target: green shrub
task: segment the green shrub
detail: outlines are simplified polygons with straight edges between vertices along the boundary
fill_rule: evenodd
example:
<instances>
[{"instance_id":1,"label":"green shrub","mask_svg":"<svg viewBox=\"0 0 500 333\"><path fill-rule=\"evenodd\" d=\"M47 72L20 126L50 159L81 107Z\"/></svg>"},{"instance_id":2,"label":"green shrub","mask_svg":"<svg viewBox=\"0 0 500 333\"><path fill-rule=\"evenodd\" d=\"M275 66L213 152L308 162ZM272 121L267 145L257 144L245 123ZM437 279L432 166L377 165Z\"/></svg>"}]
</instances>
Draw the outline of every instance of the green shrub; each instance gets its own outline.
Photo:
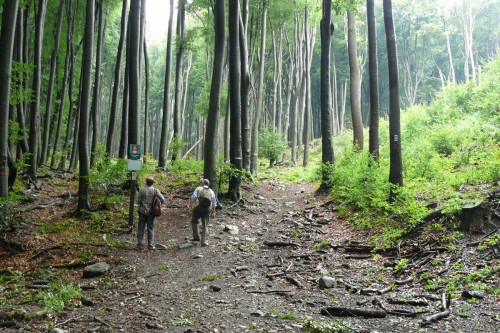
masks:
<instances>
[{"instance_id":1,"label":"green shrub","mask_svg":"<svg viewBox=\"0 0 500 333\"><path fill-rule=\"evenodd\" d=\"M273 167L275 162L279 157L283 155L289 143L284 139L282 134L271 127L267 127L262 129L259 135L259 157L263 157L270 160L270 167Z\"/></svg>"}]
</instances>

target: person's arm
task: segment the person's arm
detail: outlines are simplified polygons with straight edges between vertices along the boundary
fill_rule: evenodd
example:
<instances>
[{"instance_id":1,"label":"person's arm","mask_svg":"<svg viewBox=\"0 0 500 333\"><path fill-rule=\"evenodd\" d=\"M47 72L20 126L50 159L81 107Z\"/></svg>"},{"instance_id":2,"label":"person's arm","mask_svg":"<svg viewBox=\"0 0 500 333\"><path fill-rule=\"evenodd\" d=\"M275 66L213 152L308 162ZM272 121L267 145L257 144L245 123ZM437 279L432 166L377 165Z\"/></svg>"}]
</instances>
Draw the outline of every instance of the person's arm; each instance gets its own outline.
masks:
<instances>
[{"instance_id":1,"label":"person's arm","mask_svg":"<svg viewBox=\"0 0 500 333\"><path fill-rule=\"evenodd\" d=\"M159 199L162 204L165 203L165 199L163 195L162 195L160 190L157 189L157 195Z\"/></svg>"},{"instance_id":2,"label":"person's arm","mask_svg":"<svg viewBox=\"0 0 500 333\"><path fill-rule=\"evenodd\" d=\"M196 201L198 197L198 188L196 188L193 193L189 201L188 205L189 209L189 212L191 215L193 206Z\"/></svg>"}]
</instances>

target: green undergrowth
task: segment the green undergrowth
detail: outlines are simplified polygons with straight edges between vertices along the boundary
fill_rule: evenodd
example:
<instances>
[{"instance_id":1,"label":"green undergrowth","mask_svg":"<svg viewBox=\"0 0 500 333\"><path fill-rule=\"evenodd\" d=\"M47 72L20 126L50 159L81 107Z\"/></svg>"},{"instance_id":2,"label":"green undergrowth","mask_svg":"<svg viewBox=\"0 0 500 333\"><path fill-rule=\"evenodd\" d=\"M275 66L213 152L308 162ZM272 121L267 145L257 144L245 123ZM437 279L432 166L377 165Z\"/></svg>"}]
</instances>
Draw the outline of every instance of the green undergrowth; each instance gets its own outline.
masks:
<instances>
[{"instance_id":1,"label":"green undergrowth","mask_svg":"<svg viewBox=\"0 0 500 333\"><path fill-rule=\"evenodd\" d=\"M389 136L388 121L380 120L380 159L379 164L373 162L366 149L362 151L352 147L352 132L343 133L336 141L336 149L341 150L336 156L331 196L337 204L339 213L357 227L375 230L373 243L379 246L391 246L410 230L434 209L441 209L443 213L453 214L461 209L465 204L483 200L491 187L500 177L500 130L499 101L498 97L500 64L500 57L485 68L481 85L465 84L446 88L439 97L428 106L417 106L401 112L401 131L404 177L404 187L392 189L397 193L395 201L388 201L391 186L388 181L389 171Z\"/></svg>"}]
</instances>

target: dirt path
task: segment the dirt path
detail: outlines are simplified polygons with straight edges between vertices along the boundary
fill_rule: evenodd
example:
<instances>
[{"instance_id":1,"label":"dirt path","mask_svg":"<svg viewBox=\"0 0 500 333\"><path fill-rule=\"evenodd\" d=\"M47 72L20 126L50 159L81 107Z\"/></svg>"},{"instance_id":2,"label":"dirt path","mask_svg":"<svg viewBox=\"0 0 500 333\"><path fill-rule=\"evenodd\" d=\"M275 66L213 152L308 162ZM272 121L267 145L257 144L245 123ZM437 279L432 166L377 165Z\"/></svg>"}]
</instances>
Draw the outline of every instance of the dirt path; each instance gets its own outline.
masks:
<instances>
[{"instance_id":1,"label":"dirt path","mask_svg":"<svg viewBox=\"0 0 500 333\"><path fill-rule=\"evenodd\" d=\"M351 230L335 215L333 207L324 204L326 198L314 196L315 187L311 185L284 185L271 180L264 180L259 184L245 187L245 206L225 207L218 211L216 220L211 224L208 247L190 246L191 231L186 199L190 194L191 189L180 189L175 193L168 193L168 209L159 219L156 230L157 251L135 250L135 235L125 234L117 238L130 244L129 249L120 250L114 249L102 254L112 267L108 275L100 278L80 280L84 293L84 307L70 309L51 319L57 327L73 332L300 332L304 326L302 320L309 316L315 321L335 321L341 319L350 327L346 332L494 332L497 328L498 300L491 299L475 305L466 303L461 308L453 303L450 318L425 327L419 325L426 314L417 314L413 317L393 315L378 319L329 317L320 315L321 308L332 306L379 310L375 304L379 301L388 308L413 312L422 311L437 312L440 304L440 292L428 293L411 272L393 278L384 264L390 261L389 257L367 253L349 254L344 246L348 240L366 243L368 236ZM43 320L37 320L14 332L45 332ZM389 299L420 299L428 305L413 306L388 304ZM320 289L318 281L323 276L331 277L332 288ZM465 317L464 306L469 309Z\"/></svg>"}]
</instances>

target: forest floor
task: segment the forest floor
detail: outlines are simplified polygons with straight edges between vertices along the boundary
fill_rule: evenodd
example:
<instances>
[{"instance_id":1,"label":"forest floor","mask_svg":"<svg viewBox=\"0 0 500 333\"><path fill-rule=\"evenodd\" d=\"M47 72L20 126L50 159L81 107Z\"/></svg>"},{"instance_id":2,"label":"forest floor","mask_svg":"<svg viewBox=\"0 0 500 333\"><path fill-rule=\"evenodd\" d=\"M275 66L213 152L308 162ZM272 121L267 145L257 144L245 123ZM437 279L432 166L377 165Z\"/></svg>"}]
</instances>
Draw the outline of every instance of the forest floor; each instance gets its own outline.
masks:
<instances>
[{"instance_id":1,"label":"forest floor","mask_svg":"<svg viewBox=\"0 0 500 333\"><path fill-rule=\"evenodd\" d=\"M395 266L395 253L390 251L373 252L368 243L370 232L355 230L340 218L327 196L315 195L315 185L281 183L274 179L262 179L255 183L243 184L244 202L237 205L223 204L210 226L209 246L202 247L188 240L192 237L187 201L193 189L187 185L166 193L167 204L156 225L157 250L136 249L136 233L96 234L81 228L83 220L74 218L68 210L76 208L75 187L42 188L35 203L27 206L31 219L20 226L0 248L0 325L0 332L49 332L54 327L71 332L382 332L498 332L500 328L500 296L481 291L466 291L464 286L457 286L457 290L465 289L446 303L447 309L443 309L442 289L437 280L451 274L477 274L477 281L484 281L485 288L498 287L498 271L488 275L487 268L498 266L498 260L487 265L475 248L466 246L474 239L457 240L456 246L463 251L453 253L435 243L428 243L421 251L422 255L404 265ZM80 306L64 306L62 311L46 313L35 295L48 287L46 282L34 280L63 279L72 281L83 289ZM106 276L82 279L83 264L105 261L111 266ZM350 317L320 314L327 307L344 308L344 314L356 312ZM13 252L6 244L24 243L23 251ZM46 221L58 221L61 226L47 230ZM345 326L338 324L333 323L342 320ZM428 281L435 281L435 288Z\"/></svg>"}]
</instances>

